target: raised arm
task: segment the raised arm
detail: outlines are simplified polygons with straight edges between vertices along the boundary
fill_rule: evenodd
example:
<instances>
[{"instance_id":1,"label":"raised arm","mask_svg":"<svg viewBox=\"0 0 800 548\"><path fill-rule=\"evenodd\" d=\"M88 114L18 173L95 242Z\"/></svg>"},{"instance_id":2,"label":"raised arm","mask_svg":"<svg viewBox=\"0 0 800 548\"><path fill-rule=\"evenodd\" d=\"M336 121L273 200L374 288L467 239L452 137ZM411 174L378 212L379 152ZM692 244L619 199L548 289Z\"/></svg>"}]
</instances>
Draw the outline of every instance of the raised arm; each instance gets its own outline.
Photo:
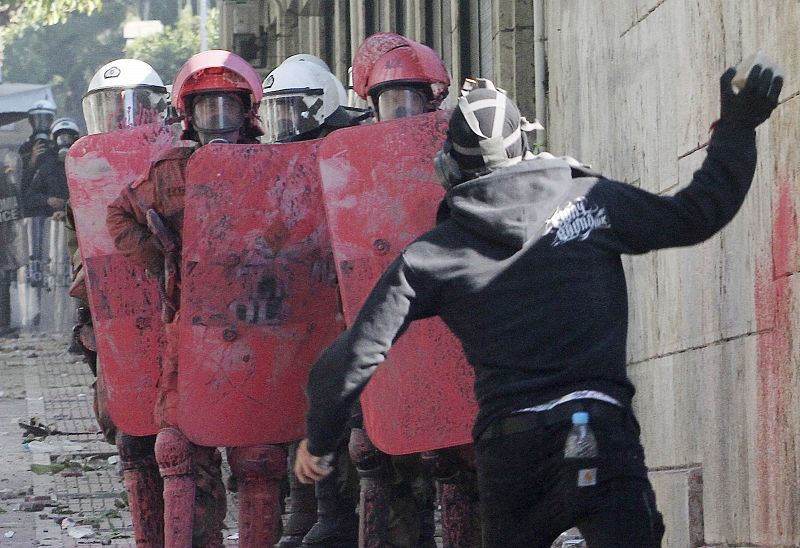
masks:
<instances>
[{"instance_id":1,"label":"raised arm","mask_svg":"<svg viewBox=\"0 0 800 548\"><path fill-rule=\"evenodd\" d=\"M737 95L731 85L735 70L730 68L721 78L721 116L715 127L708 146L707 156L701 168L695 172L690 184L673 196L659 196L626 184L610 181L600 181L587 195L587 201L605 209L612 229L599 237L609 237L610 245L625 253L641 253L660 248L691 245L711 237L731 220L742 205L753 179L756 163L755 128L766 120L777 105L783 78L774 75L771 68L756 66L752 70L743 89Z\"/></svg>"}]
</instances>

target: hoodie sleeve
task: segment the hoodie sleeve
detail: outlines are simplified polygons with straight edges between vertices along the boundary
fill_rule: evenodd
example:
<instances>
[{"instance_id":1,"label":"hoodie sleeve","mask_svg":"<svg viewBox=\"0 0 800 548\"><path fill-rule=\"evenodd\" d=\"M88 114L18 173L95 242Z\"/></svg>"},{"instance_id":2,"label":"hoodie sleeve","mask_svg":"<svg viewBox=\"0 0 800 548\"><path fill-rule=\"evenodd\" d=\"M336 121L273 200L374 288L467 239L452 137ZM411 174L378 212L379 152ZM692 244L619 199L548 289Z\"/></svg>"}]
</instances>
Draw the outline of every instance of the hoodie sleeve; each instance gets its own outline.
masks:
<instances>
[{"instance_id":1,"label":"hoodie sleeve","mask_svg":"<svg viewBox=\"0 0 800 548\"><path fill-rule=\"evenodd\" d=\"M756 160L755 131L719 127L714 131L708 146L707 156L699 170L695 172L689 185L672 196L659 196L624 183L602 180L591 189L587 196L588 200L605 208L611 227L611 231L598 231L596 235L617 251L623 253L642 253L661 248L693 245L711 237L728 223L740 208L749 189L755 172Z\"/></svg>"},{"instance_id":2,"label":"hoodie sleeve","mask_svg":"<svg viewBox=\"0 0 800 548\"><path fill-rule=\"evenodd\" d=\"M309 451L315 455L323 455L334 451L338 441L345 431L351 408L380 363L384 361L387 353L395 340L406 330L411 321L431 316L430 307L431 293L401 255L387 269L371 292L351 327L339 336L321 355L311 368L307 386L309 406L307 417L307 436L309 440Z\"/></svg>"}]
</instances>

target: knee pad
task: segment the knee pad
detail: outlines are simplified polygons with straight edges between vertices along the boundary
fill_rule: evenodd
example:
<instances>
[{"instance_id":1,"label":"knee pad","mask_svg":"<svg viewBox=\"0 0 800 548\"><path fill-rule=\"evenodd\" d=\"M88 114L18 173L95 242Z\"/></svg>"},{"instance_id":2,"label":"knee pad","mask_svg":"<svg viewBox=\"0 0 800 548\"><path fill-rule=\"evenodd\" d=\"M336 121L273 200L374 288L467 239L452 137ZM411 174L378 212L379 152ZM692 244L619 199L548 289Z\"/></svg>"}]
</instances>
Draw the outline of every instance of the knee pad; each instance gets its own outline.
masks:
<instances>
[{"instance_id":1,"label":"knee pad","mask_svg":"<svg viewBox=\"0 0 800 548\"><path fill-rule=\"evenodd\" d=\"M472 480L474 476L474 469L470 464L468 450L457 447L453 447L425 453L423 458L430 463L429 465L433 475L436 480L443 483L458 483Z\"/></svg>"},{"instance_id":2,"label":"knee pad","mask_svg":"<svg viewBox=\"0 0 800 548\"><path fill-rule=\"evenodd\" d=\"M351 459L360 473L365 473L376 472L382 470L388 470L389 458L386 454L376 448L368 437L366 431L355 427L351 431L348 448Z\"/></svg>"},{"instance_id":3,"label":"knee pad","mask_svg":"<svg viewBox=\"0 0 800 548\"><path fill-rule=\"evenodd\" d=\"M139 469L155 465L155 446L156 436L134 436L118 431L116 437L116 444L123 470Z\"/></svg>"},{"instance_id":4,"label":"knee pad","mask_svg":"<svg viewBox=\"0 0 800 548\"><path fill-rule=\"evenodd\" d=\"M191 442L176 428L169 427L161 430L157 435L154 449L160 472L163 477L178 476L189 475L193 473L192 456L193 451Z\"/></svg>"},{"instance_id":5,"label":"knee pad","mask_svg":"<svg viewBox=\"0 0 800 548\"><path fill-rule=\"evenodd\" d=\"M228 449L228 458L232 473L239 479L243 479L264 476L273 479L280 479L286 472L286 453L281 447L274 445L255 445L257 446L237 447Z\"/></svg>"}]
</instances>

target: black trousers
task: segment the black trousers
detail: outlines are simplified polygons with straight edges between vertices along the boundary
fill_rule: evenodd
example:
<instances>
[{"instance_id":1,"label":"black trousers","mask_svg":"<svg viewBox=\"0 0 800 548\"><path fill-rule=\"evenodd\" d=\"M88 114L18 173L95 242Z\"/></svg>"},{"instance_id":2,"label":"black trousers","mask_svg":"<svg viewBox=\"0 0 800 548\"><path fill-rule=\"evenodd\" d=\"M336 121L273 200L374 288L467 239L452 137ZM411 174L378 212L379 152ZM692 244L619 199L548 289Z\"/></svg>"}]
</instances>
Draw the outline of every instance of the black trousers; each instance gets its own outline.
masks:
<instances>
[{"instance_id":1,"label":"black trousers","mask_svg":"<svg viewBox=\"0 0 800 548\"><path fill-rule=\"evenodd\" d=\"M476 445L476 453L484 548L503 547L548 548L560 533L574 526L578 526L589 548L660 548L664 530L662 518L656 507L655 497L647 476L643 450L639 440L639 426L630 410L593 400L580 400L562 404L551 410L497 421L482 434ZM588 459L564 459L564 446L571 424L571 414L576 411L589 411L590 424L597 441L600 456Z\"/></svg>"}]
</instances>

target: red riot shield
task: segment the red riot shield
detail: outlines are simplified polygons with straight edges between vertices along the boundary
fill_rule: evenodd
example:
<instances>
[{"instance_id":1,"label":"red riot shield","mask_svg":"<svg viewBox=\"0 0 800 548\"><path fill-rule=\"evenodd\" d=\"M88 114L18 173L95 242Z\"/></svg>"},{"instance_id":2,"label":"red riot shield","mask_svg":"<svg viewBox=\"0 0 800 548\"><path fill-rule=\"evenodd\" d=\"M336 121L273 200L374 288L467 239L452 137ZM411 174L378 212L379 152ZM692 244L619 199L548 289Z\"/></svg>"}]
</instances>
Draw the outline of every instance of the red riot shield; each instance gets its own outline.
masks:
<instances>
[{"instance_id":1,"label":"red riot shield","mask_svg":"<svg viewBox=\"0 0 800 548\"><path fill-rule=\"evenodd\" d=\"M106 207L121 194L122 189L144 173L159 154L177 142L175 132L155 124L126 130L83 137L70 148L66 164L70 198L74 214L79 244L86 275L101 372L108 395L108 411L118 428L129 435L150 435L159 431L153 418L160 359L165 341L157 284L145 276L144 269L136 266L114 249L113 241L106 227Z\"/></svg>"},{"instance_id":2,"label":"red riot shield","mask_svg":"<svg viewBox=\"0 0 800 548\"><path fill-rule=\"evenodd\" d=\"M178 425L192 442L205 446L244 446L264 443L275 444L301 439L305 430L306 399L303 391L310 365L345 327L339 308L332 252L322 202L317 159L319 140L281 145L206 145L193 154L187 168L183 243L178 390L179 394Z\"/></svg>"},{"instance_id":3,"label":"red riot shield","mask_svg":"<svg viewBox=\"0 0 800 548\"><path fill-rule=\"evenodd\" d=\"M444 140L449 113L440 112L341 130L323 140L319 156L325 203L346 322L351 323L382 272L411 241L435 225L436 210L445 193L437 181L432 160ZM477 412L473 392L474 373L464 358L460 343L437 317L414 323L396 343L360 398L369 439L380 449L388 454L405 454L471 443L470 430Z\"/></svg>"}]
</instances>

